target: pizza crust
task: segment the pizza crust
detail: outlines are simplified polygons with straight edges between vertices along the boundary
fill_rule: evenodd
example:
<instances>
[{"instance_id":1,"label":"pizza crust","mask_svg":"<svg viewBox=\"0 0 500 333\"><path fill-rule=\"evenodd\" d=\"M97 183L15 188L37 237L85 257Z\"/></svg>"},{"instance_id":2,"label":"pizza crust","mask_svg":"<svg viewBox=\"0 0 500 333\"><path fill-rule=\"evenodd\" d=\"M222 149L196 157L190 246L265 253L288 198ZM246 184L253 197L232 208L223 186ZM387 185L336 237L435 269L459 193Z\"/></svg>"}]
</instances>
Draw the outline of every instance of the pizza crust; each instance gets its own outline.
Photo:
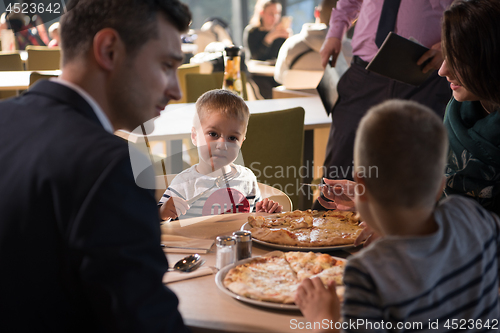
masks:
<instances>
[{"instance_id":1,"label":"pizza crust","mask_svg":"<svg viewBox=\"0 0 500 333\"><path fill-rule=\"evenodd\" d=\"M260 216L249 216L248 223L251 227L252 236L256 239L266 242L281 245L307 247L338 246L347 245L352 245L361 232L363 228L359 226L359 220L354 212L333 211L321 212L308 210L304 211L297 210L292 212L283 213L268 217Z\"/></svg>"}]
</instances>

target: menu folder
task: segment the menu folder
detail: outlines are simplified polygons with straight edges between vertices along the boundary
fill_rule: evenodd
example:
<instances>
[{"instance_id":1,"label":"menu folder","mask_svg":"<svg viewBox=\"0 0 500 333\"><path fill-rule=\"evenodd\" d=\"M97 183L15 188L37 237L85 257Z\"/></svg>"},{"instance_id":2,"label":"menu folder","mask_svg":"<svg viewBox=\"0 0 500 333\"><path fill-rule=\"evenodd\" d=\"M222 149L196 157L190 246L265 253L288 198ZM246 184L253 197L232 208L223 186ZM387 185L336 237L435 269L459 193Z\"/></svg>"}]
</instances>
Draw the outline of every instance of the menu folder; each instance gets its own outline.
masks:
<instances>
[{"instance_id":1,"label":"menu folder","mask_svg":"<svg viewBox=\"0 0 500 333\"><path fill-rule=\"evenodd\" d=\"M333 107L338 99L337 84L339 79L338 74L335 68L331 66L329 62L328 62L325 69L324 74L316 89L317 90L323 105L328 115L332 112Z\"/></svg>"},{"instance_id":2,"label":"menu folder","mask_svg":"<svg viewBox=\"0 0 500 333\"><path fill-rule=\"evenodd\" d=\"M421 85L430 75L433 71L431 70L426 73L421 72L427 63L427 61L418 67L417 62L422 55L429 50L429 49L413 41L400 36L392 32L390 32L381 46L379 50L371 62L367 65L366 69L386 77L405 83L416 86Z\"/></svg>"}]
</instances>

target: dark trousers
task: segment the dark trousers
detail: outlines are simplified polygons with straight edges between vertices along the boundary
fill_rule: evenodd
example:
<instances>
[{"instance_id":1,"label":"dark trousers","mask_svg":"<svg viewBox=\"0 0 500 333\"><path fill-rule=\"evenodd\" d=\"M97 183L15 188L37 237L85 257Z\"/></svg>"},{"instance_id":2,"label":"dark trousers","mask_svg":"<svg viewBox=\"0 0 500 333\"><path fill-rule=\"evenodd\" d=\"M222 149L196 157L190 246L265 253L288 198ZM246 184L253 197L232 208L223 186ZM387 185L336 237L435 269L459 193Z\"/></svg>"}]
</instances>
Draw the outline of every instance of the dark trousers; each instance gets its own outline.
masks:
<instances>
[{"instance_id":1,"label":"dark trousers","mask_svg":"<svg viewBox=\"0 0 500 333\"><path fill-rule=\"evenodd\" d=\"M398 99L413 100L429 107L437 113L440 117L444 116L445 108L451 97L451 90L446 79L438 76L436 71L419 87L414 86L392 80L366 70L362 65L353 62L350 67L339 80L337 87L339 97L332 111L332 124L328 141L324 166L324 177L331 179L352 179L353 163L353 152L356 130L361 119L371 107L389 99ZM313 209L323 209L317 201L313 205Z\"/></svg>"}]
</instances>

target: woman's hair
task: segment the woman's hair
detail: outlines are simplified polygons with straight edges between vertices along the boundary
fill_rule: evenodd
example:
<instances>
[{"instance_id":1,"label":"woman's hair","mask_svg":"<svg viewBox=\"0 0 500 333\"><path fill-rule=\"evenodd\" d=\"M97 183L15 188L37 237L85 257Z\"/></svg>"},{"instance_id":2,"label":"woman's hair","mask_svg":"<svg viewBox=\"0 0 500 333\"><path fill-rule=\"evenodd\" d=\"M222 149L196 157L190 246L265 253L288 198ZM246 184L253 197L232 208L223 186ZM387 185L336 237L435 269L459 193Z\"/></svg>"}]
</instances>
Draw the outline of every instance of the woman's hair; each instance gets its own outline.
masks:
<instances>
[{"instance_id":1,"label":"woman's hair","mask_svg":"<svg viewBox=\"0 0 500 333\"><path fill-rule=\"evenodd\" d=\"M268 6L275 4L277 4L281 6L281 3L277 0L258 0L255 6L253 15L249 22L251 26L259 27L263 24L262 23L260 15L261 11L265 10Z\"/></svg>"},{"instance_id":2,"label":"woman's hair","mask_svg":"<svg viewBox=\"0 0 500 333\"><path fill-rule=\"evenodd\" d=\"M442 29L442 47L444 56L451 71L456 74L457 78L464 87L484 101L490 102L500 106L500 0L457 0L444 14Z\"/></svg>"}]
</instances>

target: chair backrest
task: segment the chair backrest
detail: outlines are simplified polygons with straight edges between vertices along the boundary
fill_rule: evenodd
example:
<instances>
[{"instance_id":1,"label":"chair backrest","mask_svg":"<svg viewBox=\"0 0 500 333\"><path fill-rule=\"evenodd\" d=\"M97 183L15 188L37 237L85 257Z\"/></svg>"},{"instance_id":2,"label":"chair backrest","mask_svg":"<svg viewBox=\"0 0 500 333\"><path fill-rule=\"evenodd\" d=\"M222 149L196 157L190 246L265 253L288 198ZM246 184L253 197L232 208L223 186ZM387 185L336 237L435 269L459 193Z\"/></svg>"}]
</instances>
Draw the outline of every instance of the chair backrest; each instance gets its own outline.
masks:
<instances>
[{"instance_id":1,"label":"chair backrest","mask_svg":"<svg viewBox=\"0 0 500 333\"><path fill-rule=\"evenodd\" d=\"M251 114L249 121L245 140L241 149L244 164L254 172L257 178L258 182L270 185L283 191L291 198L294 207L298 207L300 195L300 179L303 153L304 119L305 112L303 108L299 107L286 110Z\"/></svg>"},{"instance_id":2,"label":"chair backrest","mask_svg":"<svg viewBox=\"0 0 500 333\"><path fill-rule=\"evenodd\" d=\"M186 74L186 97L187 103L193 103L204 93L210 90L217 89L221 89L223 84L224 74L223 72L214 72L210 74L194 74L190 73ZM245 72L241 72L241 76L243 89L243 99L247 101L246 80L246 76Z\"/></svg>"},{"instance_id":3,"label":"chair backrest","mask_svg":"<svg viewBox=\"0 0 500 333\"><path fill-rule=\"evenodd\" d=\"M291 199L282 191L271 186L262 183L258 183L262 198L263 199L267 198L276 202L283 206L283 212L292 211L293 207L293 205Z\"/></svg>"},{"instance_id":4,"label":"chair backrest","mask_svg":"<svg viewBox=\"0 0 500 333\"><path fill-rule=\"evenodd\" d=\"M0 52L0 71L20 71L24 70L23 65L23 63L19 52Z\"/></svg>"},{"instance_id":5,"label":"chair backrest","mask_svg":"<svg viewBox=\"0 0 500 333\"><path fill-rule=\"evenodd\" d=\"M58 75L44 74L36 72L32 72L30 75L30 80L29 87L30 87L39 80L46 80L54 77L58 77Z\"/></svg>"},{"instance_id":6,"label":"chair backrest","mask_svg":"<svg viewBox=\"0 0 500 333\"><path fill-rule=\"evenodd\" d=\"M61 53L59 48L51 48L39 46L27 46L26 49L28 56L26 63L26 70L56 70L60 69L60 57Z\"/></svg>"},{"instance_id":7,"label":"chair backrest","mask_svg":"<svg viewBox=\"0 0 500 333\"><path fill-rule=\"evenodd\" d=\"M182 64L178 69L177 75L178 75L179 84L182 94L182 96L180 100L176 101L170 101L171 104L180 103L186 103L187 100L186 95L186 75L189 74L193 74L200 73L200 64Z\"/></svg>"}]
</instances>

